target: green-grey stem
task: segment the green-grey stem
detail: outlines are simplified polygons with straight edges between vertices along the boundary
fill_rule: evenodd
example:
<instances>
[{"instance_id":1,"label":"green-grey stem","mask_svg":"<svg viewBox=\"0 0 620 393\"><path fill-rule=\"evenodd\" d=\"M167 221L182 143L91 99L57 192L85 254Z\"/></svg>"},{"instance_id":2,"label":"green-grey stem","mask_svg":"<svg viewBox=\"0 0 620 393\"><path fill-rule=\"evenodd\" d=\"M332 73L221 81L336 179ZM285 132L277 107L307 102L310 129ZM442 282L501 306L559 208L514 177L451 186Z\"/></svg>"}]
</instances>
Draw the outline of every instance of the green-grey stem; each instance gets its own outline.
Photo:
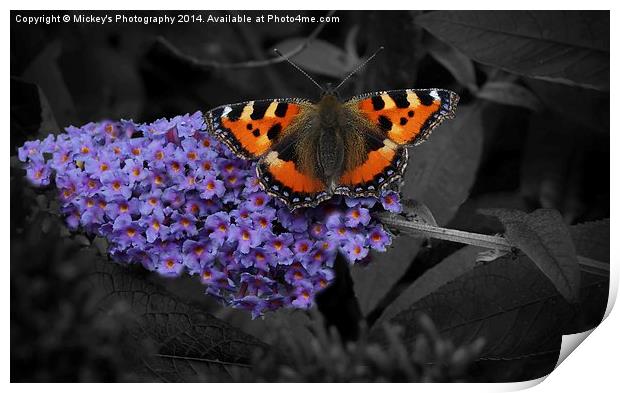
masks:
<instances>
[{"instance_id":1,"label":"green-grey stem","mask_svg":"<svg viewBox=\"0 0 620 393\"><path fill-rule=\"evenodd\" d=\"M476 246L503 251L510 251L517 247L511 244L509 240L501 236L494 236L468 232L453 229L443 228L427 224L409 220L392 214L380 214L379 217L383 223L389 227L394 227L404 232L416 235L421 235L427 237ZM609 271L609 265L602 262L578 255L577 258L582 270L592 273L607 276Z\"/></svg>"}]
</instances>

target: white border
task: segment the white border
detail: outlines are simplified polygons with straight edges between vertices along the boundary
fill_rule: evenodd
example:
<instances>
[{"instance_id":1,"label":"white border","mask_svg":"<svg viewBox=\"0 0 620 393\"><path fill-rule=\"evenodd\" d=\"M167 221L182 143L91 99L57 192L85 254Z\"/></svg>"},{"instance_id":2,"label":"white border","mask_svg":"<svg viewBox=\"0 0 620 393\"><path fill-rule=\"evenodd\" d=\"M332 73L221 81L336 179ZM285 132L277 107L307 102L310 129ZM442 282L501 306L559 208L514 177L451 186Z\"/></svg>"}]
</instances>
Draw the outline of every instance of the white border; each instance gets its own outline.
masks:
<instances>
[{"instance_id":1,"label":"white border","mask_svg":"<svg viewBox=\"0 0 620 393\"><path fill-rule=\"evenodd\" d=\"M380 5L386 9L433 8L433 9L582 9L585 5L590 9L614 9L612 1L565 2L559 3L549 1L527 0L518 2L476 1L465 2L452 0L432 3L403 1L384 2L354 1L338 2L322 0L307 2L273 1L244 1L208 3L204 1L166 1L134 2L110 0L104 2L62 1L50 2L37 1L23 2L12 1L8 6L13 9L90 9L94 10L115 9L203 9L207 6L214 10L231 9L263 10L274 9L327 9L335 7L342 10L355 9L372 9ZM553 392L565 390L590 390L609 391L618 386L617 355L620 330L620 318L617 311L607 317L599 327L558 368L545 379L520 383L504 384L430 384L426 385L390 384L386 389L409 392L413 389L427 391L491 392L520 390L533 386L536 392ZM234 385L220 386L185 384L179 388L186 390L223 389L227 391L245 390L294 391L315 393L317 389L333 389L333 385L276 384L268 385ZM5 273L4 292L2 303L5 322L2 326L3 348L2 370L5 384L10 380L10 335L9 308L10 304L9 275ZM3 26L3 50L5 54L2 96L5 126L10 118L9 103L9 35L10 25L5 18ZM13 384L8 387L16 391L44 390L72 391L85 388L96 391L103 391L112 387L99 384L91 384L87 387L75 384L49 384L43 385L23 384ZM5 264L10 260L9 245L9 212L10 202L8 192L0 193L1 203L0 221L4 223L0 237ZM612 262L609 313L616 298L619 274L616 261L619 253L620 238L612 226ZM612 44L611 69L617 69L617 30L614 22L618 22L616 9L611 11ZM618 151L618 121L611 117L611 137L612 151ZM9 152L9 132L6 128L0 139L0 151ZM5 169L1 173L0 183L6 186L9 182L8 157L5 157ZM382 386L356 384L345 389L374 391ZM618 173L620 154L611 155L611 173ZM135 390L139 386L132 384L116 384L113 389L125 391ZM611 200L618 201L618 183L611 183ZM160 384L151 384L148 388L157 392L171 389ZM612 203L612 223L618 218L618 208ZM617 80L612 72L611 81L612 92L616 91ZM611 106L616 109L618 101L612 93Z\"/></svg>"}]
</instances>

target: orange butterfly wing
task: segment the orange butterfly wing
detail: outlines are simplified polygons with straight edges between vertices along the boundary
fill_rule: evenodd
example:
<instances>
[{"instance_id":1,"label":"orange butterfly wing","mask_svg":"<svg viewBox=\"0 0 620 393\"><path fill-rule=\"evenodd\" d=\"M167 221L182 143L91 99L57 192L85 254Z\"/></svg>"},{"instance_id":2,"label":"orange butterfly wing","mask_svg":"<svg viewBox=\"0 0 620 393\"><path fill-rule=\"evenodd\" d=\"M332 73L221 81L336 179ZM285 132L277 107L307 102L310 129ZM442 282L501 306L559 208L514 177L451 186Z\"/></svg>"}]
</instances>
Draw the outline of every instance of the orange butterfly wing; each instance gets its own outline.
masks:
<instances>
[{"instance_id":1,"label":"orange butterfly wing","mask_svg":"<svg viewBox=\"0 0 620 393\"><path fill-rule=\"evenodd\" d=\"M291 208L313 205L328 198L324 184L319 180L297 168L298 159L295 145L299 137L291 132L291 125L304 110L304 106L314 105L307 101L296 99L277 99L275 100L263 100L223 106L211 110L208 117L211 131L218 139L228 146L234 154L243 159L259 159L257 166L257 177L266 192L281 199Z\"/></svg>"},{"instance_id":2,"label":"orange butterfly wing","mask_svg":"<svg viewBox=\"0 0 620 393\"><path fill-rule=\"evenodd\" d=\"M439 89L407 89L381 92L355 97L345 104L350 110L359 113L373 124L375 129L366 132L365 136L368 151L365 160L354 168L348 168L341 177L338 193L353 195L379 195L381 190L401 177L406 167L407 159L407 152L404 146L419 144L429 137L432 130L445 119L453 118L459 97L455 92Z\"/></svg>"},{"instance_id":3,"label":"orange butterfly wing","mask_svg":"<svg viewBox=\"0 0 620 393\"><path fill-rule=\"evenodd\" d=\"M383 132L385 136L398 145L413 145L421 143L430 135L431 131L443 121L454 117L456 108L459 98L457 94L451 91L440 89L406 89L400 90L380 92L362 96L350 100L347 104L362 112L365 116Z\"/></svg>"},{"instance_id":4,"label":"orange butterfly wing","mask_svg":"<svg viewBox=\"0 0 620 393\"><path fill-rule=\"evenodd\" d=\"M246 159L254 159L260 157L270 150L286 133L288 127L302 109L302 105L309 102L294 99L282 100L261 100L229 105L224 105L210 111L208 117L209 125L214 135L231 149L231 151L241 158Z\"/></svg>"}]
</instances>

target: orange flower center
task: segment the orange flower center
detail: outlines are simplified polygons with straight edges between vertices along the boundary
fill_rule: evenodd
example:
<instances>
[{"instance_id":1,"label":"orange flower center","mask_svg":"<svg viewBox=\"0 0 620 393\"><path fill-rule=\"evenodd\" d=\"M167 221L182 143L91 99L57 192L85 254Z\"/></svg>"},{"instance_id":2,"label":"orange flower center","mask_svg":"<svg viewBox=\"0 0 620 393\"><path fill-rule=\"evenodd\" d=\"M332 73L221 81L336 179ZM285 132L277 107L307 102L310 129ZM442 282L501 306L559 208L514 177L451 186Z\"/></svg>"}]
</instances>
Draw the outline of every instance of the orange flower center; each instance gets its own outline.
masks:
<instances>
[{"instance_id":1,"label":"orange flower center","mask_svg":"<svg viewBox=\"0 0 620 393\"><path fill-rule=\"evenodd\" d=\"M249 240L250 238L250 234L246 231L245 230L242 234L242 239L245 240Z\"/></svg>"},{"instance_id":2,"label":"orange flower center","mask_svg":"<svg viewBox=\"0 0 620 393\"><path fill-rule=\"evenodd\" d=\"M210 170L212 166L211 167L211 163L207 161L202 164L203 169L206 170Z\"/></svg>"},{"instance_id":3,"label":"orange flower center","mask_svg":"<svg viewBox=\"0 0 620 393\"><path fill-rule=\"evenodd\" d=\"M226 226L224 224L220 224L218 228L221 232L225 232L226 230Z\"/></svg>"},{"instance_id":4,"label":"orange flower center","mask_svg":"<svg viewBox=\"0 0 620 393\"><path fill-rule=\"evenodd\" d=\"M120 182L116 181L113 184L113 189L117 191L121 188L121 186Z\"/></svg>"},{"instance_id":5,"label":"orange flower center","mask_svg":"<svg viewBox=\"0 0 620 393\"><path fill-rule=\"evenodd\" d=\"M83 146L81 150L81 153L86 154L87 154L91 151L90 150L87 146Z\"/></svg>"},{"instance_id":6,"label":"orange flower center","mask_svg":"<svg viewBox=\"0 0 620 393\"><path fill-rule=\"evenodd\" d=\"M176 262L172 259L168 259L166 262L166 266L170 269L172 269L174 267L175 263Z\"/></svg>"},{"instance_id":7,"label":"orange flower center","mask_svg":"<svg viewBox=\"0 0 620 393\"><path fill-rule=\"evenodd\" d=\"M359 246L355 246L353 251L354 251L355 254L360 254L361 252L361 247Z\"/></svg>"},{"instance_id":8,"label":"orange flower center","mask_svg":"<svg viewBox=\"0 0 620 393\"><path fill-rule=\"evenodd\" d=\"M163 180L161 176L157 175L156 174L154 181L155 179L155 184L159 185L162 184Z\"/></svg>"},{"instance_id":9,"label":"orange flower center","mask_svg":"<svg viewBox=\"0 0 620 393\"><path fill-rule=\"evenodd\" d=\"M210 141L208 139L204 139L202 143L204 147L210 147Z\"/></svg>"},{"instance_id":10,"label":"orange flower center","mask_svg":"<svg viewBox=\"0 0 620 393\"><path fill-rule=\"evenodd\" d=\"M153 206L155 206L157 203L157 199L155 198L150 198L149 200L149 204Z\"/></svg>"},{"instance_id":11,"label":"orange flower center","mask_svg":"<svg viewBox=\"0 0 620 393\"><path fill-rule=\"evenodd\" d=\"M213 190L215 187L214 183L212 182L208 182L206 188L209 190Z\"/></svg>"},{"instance_id":12,"label":"orange flower center","mask_svg":"<svg viewBox=\"0 0 620 393\"><path fill-rule=\"evenodd\" d=\"M128 210L128 205L124 204L120 206L119 210L124 213L125 212L129 211Z\"/></svg>"},{"instance_id":13,"label":"orange flower center","mask_svg":"<svg viewBox=\"0 0 620 393\"><path fill-rule=\"evenodd\" d=\"M131 151L133 155L140 155L141 151L141 149L139 148L133 148Z\"/></svg>"},{"instance_id":14,"label":"orange flower center","mask_svg":"<svg viewBox=\"0 0 620 393\"><path fill-rule=\"evenodd\" d=\"M180 165L177 163L175 161L172 165L172 169L176 172L178 172L180 169Z\"/></svg>"},{"instance_id":15,"label":"orange flower center","mask_svg":"<svg viewBox=\"0 0 620 393\"><path fill-rule=\"evenodd\" d=\"M88 200L86 205L88 206L86 207L90 207L89 208L94 206L94 204L95 204L93 200Z\"/></svg>"},{"instance_id":16,"label":"orange flower center","mask_svg":"<svg viewBox=\"0 0 620 393\"><path fill-rule=\"evenodd\" d=\"M278 241L277 241L275 242L274 243L274 248L279 251L280 250L281 250L283 246L282 242Z\"/></svg>"},{"instance_id":17,"label":"orange flower center","mask_svg":"<svg viewBox=\"0 0 620 393\"><path fill-rule=\"evenodd\" d=\"M109 166L107 164L103 163L100 166L100 170L103 171L105 171L109 169Z\"/></svg>"},{"instance_id":18,"label":"orange flower center","mask_svg":"<svg viewBox=\"0 0 620 393\"><path fill-rule=\"evenodd\" d=\"M139 176L141 172L139 168L134 168L132 172L134 176Z\"/></svg>"},{"instance_id":19,"label":"orange flower center","mask_svg":"<svg viewBox=\"0 0 620 393\"><path fill-rule=\"evenodd\" d=\"M309 247L308 246L306 243L302 243L299 248L301 250L299 251L305 252L307 251Z\"/></svg>"},{"instance_id":20,"label":"orange flower center","mask_svg":"<svg viewBox=\"0 0 620 393\"><path fill-rule=\"evenodd\" d=\"M353 218L357 218L356 219L360 217L360 214L358 210L354 210L351 214Z\"/></svg>"},{"instance_id":21,"label":"orange flower center","mask_svg":"<svg viewBox=\"0 0 620 393\"><path fill-rule=\"evenodd\" d=\"M128 228L126 232L129 237L131 237L135 236L136 232L136 230L132 228Z\"/></svg>"},{"instance_id":22,"label":"orange flower center","mask_svg":"<svg viewBox=\"0 0 620 393\"><path fill-rule=\"evenodd\" d=\"M182 219L181 220L181 225L184 227L188 227L190 223L190 221L188 219L184 218Z\"/></svg>"},{"instance_id":23,"label":"orange flower center","mask_svg":"<svg viewBox=\"0 0 620 393\"><path fill-rule=\"evenodd\" d=\"M155 158L158 160L162 160L164 157L164 155L162 151L158 151L157 153L156 151Z\"/></svg>"},{"instance_id":24,"label":"orange flower center","mask_svg":"<svg viewBox=\"0 0 620 393\"><path fill-rule=\"evenodd\" d=\"M192 161L197 159L197 154L194 152L190 152L188 153L187 154L187 158L191 160L192 160Z\"/></svg>"},{"instance_id":25,"label":"orange flower center","mask_svg":"<svg viewBox=\"0 0 620 393\"><path fill-rule=\"evenodd\" d=\"M381 236L377 233L374 233L371 237L372 240L376 242L381 240Z\"/></svg>"},{"instance_id":26,"label":"orange flower center","mask_svg":"<svg viewBox=\"0 0 620 393\"><path fill-rule=\"evenodd\" d=\"M302 278L303 278L303 276L301 272L297 271L293 274L294 279L298 280Z\"/></svg>"},{"instance_id":27,"label":"orange flower center","mask_svg":"<svg viewBox=\"0 0 620 393\"><path fill-rule=\"evenodd\" d=\"M155 230L159 230L160 228L160 223L157 221L153 221L152 226Z\"/></svg>"},{"instance_id":28,"label":"orange flower center","mask_svg":"<svg viewBox=\"0 0 620 393\"><path fill-rule=\"evenodd\" d=\"M210 279L212 275L211 272L207 271L206 270L203 274L203 278L206 279Z\"/></svg>"},{"instance_id":29,"label":"orange flower center","mask_svg":"<svg viewBox=\"0 0 620 393\"><path fill-rule=\"evenodd\" d=\"M194 251L197 256L201 256L203 254L204 250L204 248L200 246L196 248L195 249Z\"/></svg>"}]
</instances>

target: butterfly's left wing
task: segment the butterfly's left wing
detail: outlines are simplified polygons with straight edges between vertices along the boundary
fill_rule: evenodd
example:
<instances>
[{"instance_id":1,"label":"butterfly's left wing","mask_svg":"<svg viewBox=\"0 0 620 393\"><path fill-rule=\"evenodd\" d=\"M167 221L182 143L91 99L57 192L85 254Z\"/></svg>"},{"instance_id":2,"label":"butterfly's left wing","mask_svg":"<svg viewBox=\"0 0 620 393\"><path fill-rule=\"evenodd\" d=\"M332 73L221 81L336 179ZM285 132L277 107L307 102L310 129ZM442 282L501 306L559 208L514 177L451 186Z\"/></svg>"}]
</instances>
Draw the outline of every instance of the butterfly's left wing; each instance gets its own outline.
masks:
<instances>
[{"instance_id":1,"label":"butterfly's left wing","mask_svg":"<svg viewBox=\"0 0 620 393\"><path fill-rule=\"evenodd\" d=\"M233 153L242 159L257 159L265 154L286 135L290 125L302 111L304 105L311 105L308 101L297 99L273 99L269 100L259 100L221 106L207 112L207 123L211 133L230 148Z\"/></svg>"},{"instance_id":2,"label":"butterfly's left wing","mask_svg":"<svg viewBox=\"0 0 620 393\"><path fill-rule=\"evenodd\" d=\"M417 145L427 139L433 129L439 125L443 120L453 118L459 98L457 94L451 91L442 89L406 89L378 92L355 97L346 103L349 108L360 111L368 120L381 130L383 135L399 146L405 145Z\"/></svg>"},{"instance_id":3,"label":"butterfly's left wing","mask_svg":"<svg viewBox=\"0 0 620 393\"><path fill-rule=\"evenodd\" d=\"M405 170L407 159L406 146L419 144L428 138L432 130L444 120L454 117L459 97L453 91L438 89L407 89L373 93L355 97L345 103L345 107L352 116L363 120L354 123L364 123L368 126L358 127L356 138L363 141L364 150L363 159L349 163L341 177L338 193L356 196L380 195L380 191L399 179Z\"/></svg>"}]
</instances>

